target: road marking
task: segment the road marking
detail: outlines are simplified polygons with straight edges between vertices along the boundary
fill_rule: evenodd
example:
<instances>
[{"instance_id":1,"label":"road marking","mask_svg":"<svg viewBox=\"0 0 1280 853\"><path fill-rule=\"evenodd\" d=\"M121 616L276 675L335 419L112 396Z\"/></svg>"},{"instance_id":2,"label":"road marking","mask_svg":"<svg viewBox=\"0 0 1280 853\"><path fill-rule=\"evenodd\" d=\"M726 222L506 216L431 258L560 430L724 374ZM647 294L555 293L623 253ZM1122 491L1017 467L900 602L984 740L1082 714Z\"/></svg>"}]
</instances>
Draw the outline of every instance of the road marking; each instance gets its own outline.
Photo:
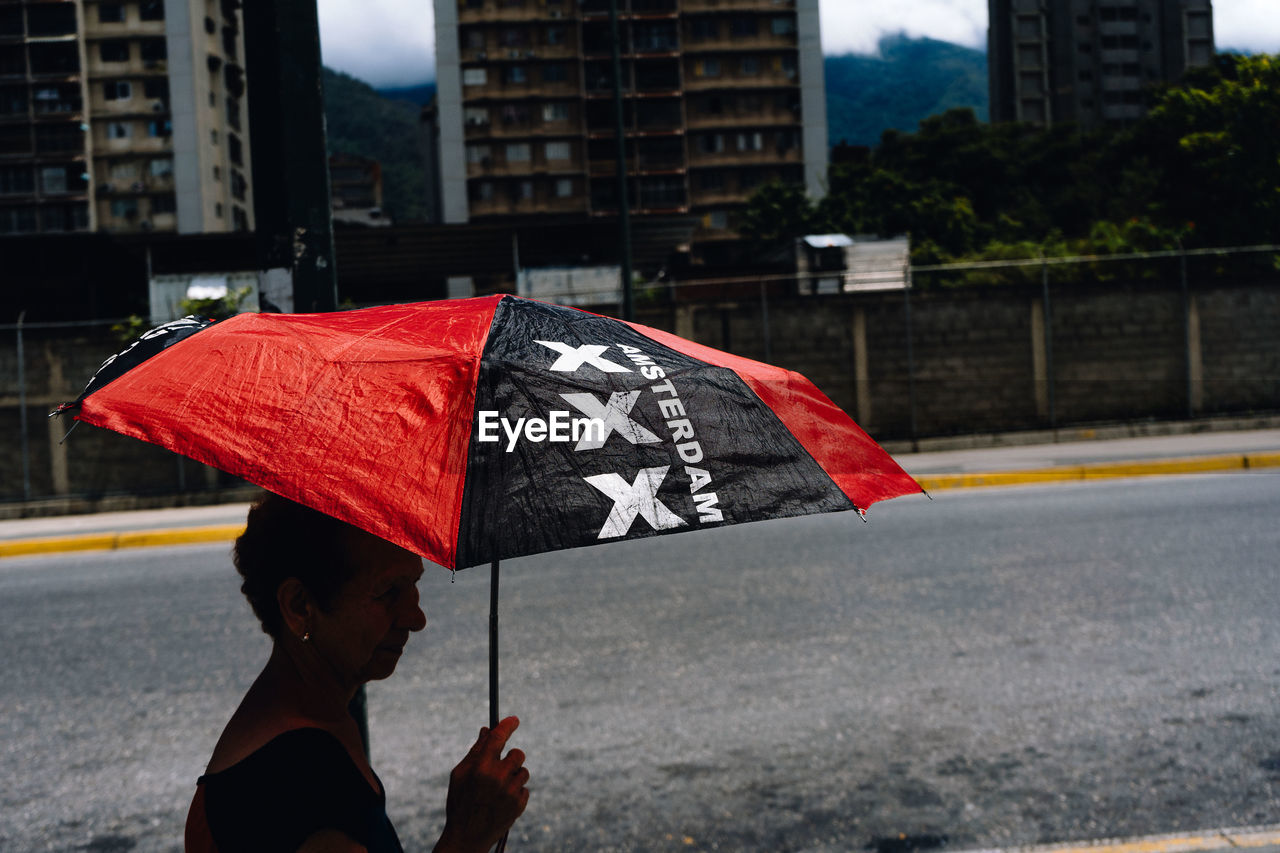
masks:
<instances>
[{"instance_id":1,"label":"road marking","mask_svg":"<svg viewBox=\"0 0 1280 853\"><path fill-rule=\"evenodd\" d=\"M925 491L949 489L1016 485L1098 479L1234 471L1252 469L1280 467L1280 452L1221 455L1138 461L1124 461L1006 471L946 474L927 474L914 477Z\"/></svg>"},{"instance_id":2,"label":"road marking","mask_svg":"<svg viewBox=\"0 0 1280 853\"><path fill-rule=\"evenodd\" d=\"M1221 850L1280 847L1280 826L1262 826L1246 828L1213 830L1190 834L1162 835L1123 839L1108 839L1006 848L963 851L963 853L1198 853Z\"/></svg>"}]
</instances>

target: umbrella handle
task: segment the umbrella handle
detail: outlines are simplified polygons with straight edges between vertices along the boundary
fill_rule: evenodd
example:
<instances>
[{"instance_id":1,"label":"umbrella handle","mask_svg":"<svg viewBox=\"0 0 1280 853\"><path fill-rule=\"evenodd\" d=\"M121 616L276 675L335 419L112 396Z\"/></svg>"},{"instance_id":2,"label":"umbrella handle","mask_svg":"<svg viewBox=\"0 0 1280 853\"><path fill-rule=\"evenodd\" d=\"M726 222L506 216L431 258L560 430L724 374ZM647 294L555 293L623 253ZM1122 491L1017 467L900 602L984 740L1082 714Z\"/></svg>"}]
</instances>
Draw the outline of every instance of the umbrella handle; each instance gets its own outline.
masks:
<instances>
[{"instance_id":1,"label":"umbrella handle","mask_svg":"<svg viewBox=\"0 0 1280 853\"><path fill-rule=\"evenodd\" d=\"M499 630L498 604L500 571L499 561L494 559L491 564L490 591L489 650L489 713L491 730L497 727L499 720ZM509 835L505 832L495 848L495 853L504 853Z\"/></svg>"}]
</instances>

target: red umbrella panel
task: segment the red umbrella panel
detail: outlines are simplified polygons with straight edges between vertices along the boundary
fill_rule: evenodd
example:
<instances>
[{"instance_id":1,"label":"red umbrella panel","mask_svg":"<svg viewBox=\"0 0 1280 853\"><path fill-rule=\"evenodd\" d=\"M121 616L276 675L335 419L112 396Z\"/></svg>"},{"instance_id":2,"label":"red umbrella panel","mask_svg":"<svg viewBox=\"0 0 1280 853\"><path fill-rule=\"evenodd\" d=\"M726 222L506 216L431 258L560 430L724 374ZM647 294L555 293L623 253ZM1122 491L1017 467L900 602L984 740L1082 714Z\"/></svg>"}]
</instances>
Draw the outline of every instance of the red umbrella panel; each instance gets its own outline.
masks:
<instances>
[{"instance_id":1,"label":"red umbrella panel","mask_svg":"<svg viewBox=\"0 0 1280 853\"><path fill-rule=\"evenodd\" d=\"M657 330L573 309L505 295L310 315L245 314L193 331L189 322L175 326L186 338L162 346L163 330L152 333L154 352L127 353L104 367L121 374L102 385L97 376L77 403L78 419L169 448L377 534L452 569L526 554L810 513L867 508L876 501L922 491L917 483L817 388L797 373L727 354Z\"/></svg>"}]
</instances>

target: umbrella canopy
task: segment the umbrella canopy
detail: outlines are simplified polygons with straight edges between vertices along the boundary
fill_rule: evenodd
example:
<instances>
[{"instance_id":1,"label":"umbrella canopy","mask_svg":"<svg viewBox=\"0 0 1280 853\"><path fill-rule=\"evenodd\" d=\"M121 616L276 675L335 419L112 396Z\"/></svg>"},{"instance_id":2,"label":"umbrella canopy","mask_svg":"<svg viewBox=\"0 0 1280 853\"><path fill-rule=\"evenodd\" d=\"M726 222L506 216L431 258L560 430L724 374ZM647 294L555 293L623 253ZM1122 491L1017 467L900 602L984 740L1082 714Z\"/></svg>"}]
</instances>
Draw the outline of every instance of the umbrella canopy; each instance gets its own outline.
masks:
<instances>
[{"instance_id":1,"label":"umbrella canopy","mask_svg":"<svg viewBox=\"0 0 1280 853\"><path fill-rule=\"evenodd\" d=\"M109 361L74 404L77 419L166 447L367 530L451 569L564 548L810 513L867 508L874 502L922 489L843 412L801 375L702 346L661 331L573 309L509 296L494 296L309 315L244 314L202 327L184 320L150 332L148 342Z\"/></svg>"}]
</instances>

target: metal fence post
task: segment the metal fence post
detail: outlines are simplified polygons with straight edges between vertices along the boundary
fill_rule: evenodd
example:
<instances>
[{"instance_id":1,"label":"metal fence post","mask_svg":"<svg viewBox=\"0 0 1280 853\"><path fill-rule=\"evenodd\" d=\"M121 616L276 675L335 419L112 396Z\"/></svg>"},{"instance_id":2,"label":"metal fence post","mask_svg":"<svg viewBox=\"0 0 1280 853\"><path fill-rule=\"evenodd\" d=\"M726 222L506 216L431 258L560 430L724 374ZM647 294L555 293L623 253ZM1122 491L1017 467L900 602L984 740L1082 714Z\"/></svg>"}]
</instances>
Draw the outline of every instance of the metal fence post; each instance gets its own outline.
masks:
<instances>
[{"instance_id":1,"label":"metal fence post","mask_svg":"<svg viewBox=\"0 0 1280 853\"><path fill-rule=\"evenodd\" d=\"M1048 265L1047 259L1042 259L1042 294L1044 309L1044 352L1046 372L1047 396L1049 427L1056 429L1056 414L1054 368L1053 357L1053 332Z\"/></svg>"},{"instance_id":2,"label":"metal fence post","mask_svg":"<svg viewBox=\"0 0 1280 853\"><path fill-rule=\"evenodd\" d=\"M762 324L764 343L764 361L772 364L771 337L767 296L767 280L762 278L760 281L760 291L762 318Z\"/></svg>"},{"instance_id":3,"label":"metal fence post","mask_svg":"<svg viewBox=\"0 0 1280 853\"><path fill-rule=\"evenodd\" d=\"M18 316L16 332L16 345L19 399L19 413L23 491L24 501L30 501L31 495L30 460L27 415L25 364L23 328L26 312L24 309Z\"/></svg>"},{"instance_id":4,"label":"metal fence post","mask_svg":"<svg viewBox=\"0 0 1280 853\"><path fill-rule=\"evenodd\" d=\"M904 290L904 306L907 361L908 394L909 402L909 434L915 449L917 437L917 408L914 369L913 336L911 305L911 282L908 278L907 286Z\"/></svg>"}]
</instances>

